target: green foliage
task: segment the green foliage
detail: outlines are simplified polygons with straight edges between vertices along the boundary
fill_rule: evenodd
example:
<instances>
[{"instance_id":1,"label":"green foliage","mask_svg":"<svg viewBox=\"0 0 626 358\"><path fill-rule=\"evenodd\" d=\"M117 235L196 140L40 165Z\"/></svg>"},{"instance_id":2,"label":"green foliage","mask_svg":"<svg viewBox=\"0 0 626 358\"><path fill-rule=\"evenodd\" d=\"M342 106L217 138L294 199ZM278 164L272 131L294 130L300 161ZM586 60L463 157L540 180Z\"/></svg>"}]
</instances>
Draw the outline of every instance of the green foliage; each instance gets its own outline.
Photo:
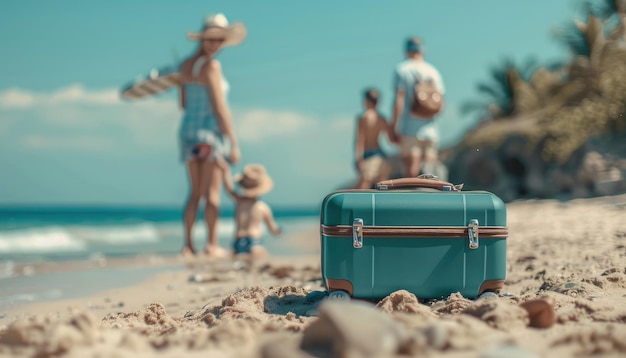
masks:
<instances>
[{"instance_id":1,"label":"green foliage","mask_svg":"<svg viewBox=\"0 0 626 358\"><path fill-rule=\"evenodd\" d=\"M499 63L491 67L489 70L490 77L488 81L478 83L477 87L477 91L486 97L486 101L470 101L463 104L461 109L463 113L479 112L483 118L496 119L503 118L516 113L516 92L519 83L529 81L538 67L536 59L532 58L518 66L512 59L506 58Z\"/></svg>"},{"instance_id":2,"label":"green foliage","mask_svg":"<svg viewBox=\"0 0 626 358\"><path fill-rule=\"evenodd\" d=\"M572 153L591 138L609 133L626 132L626 46L624 42L626 35L625 16L626 0L585 1L586 22L576 21L560 29L555 35L570 51L570 61L559 68L550 70L547 66L516 66L510 59L491 69L491 84L480 83L477 90L486 95L488 101L482 104L491 115L483 117L496 120L484 121L466 136L460 147L476 146L481 144L494 146L513 133L525 136L541 153L543 159L547 162L564 163ZM467 104L467 108L481 108L475 101ZM504 126L500 122L509 123Z\"/></svg>"}]
</instances>

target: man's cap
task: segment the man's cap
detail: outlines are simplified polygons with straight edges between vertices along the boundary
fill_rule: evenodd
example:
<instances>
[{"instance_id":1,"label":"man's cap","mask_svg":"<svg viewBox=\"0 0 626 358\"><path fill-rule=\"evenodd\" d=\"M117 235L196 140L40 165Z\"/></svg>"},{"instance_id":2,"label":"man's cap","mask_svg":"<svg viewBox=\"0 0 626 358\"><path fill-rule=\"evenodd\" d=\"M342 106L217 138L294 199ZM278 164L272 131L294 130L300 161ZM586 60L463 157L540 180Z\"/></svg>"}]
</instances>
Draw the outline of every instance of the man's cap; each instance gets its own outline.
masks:
<instances>
[{"instance_id":1,"label":"man's cap","mask_svg":"<svg viewBox=\"0 0 626 358\"><path fill-rule=\"evenodd\" d=\"M423 48L422 44L420 39L413 37L412 37L408 39L407 40L405 44L405 48L407 52L422 52Z\"/></svg>"}]
</instances>

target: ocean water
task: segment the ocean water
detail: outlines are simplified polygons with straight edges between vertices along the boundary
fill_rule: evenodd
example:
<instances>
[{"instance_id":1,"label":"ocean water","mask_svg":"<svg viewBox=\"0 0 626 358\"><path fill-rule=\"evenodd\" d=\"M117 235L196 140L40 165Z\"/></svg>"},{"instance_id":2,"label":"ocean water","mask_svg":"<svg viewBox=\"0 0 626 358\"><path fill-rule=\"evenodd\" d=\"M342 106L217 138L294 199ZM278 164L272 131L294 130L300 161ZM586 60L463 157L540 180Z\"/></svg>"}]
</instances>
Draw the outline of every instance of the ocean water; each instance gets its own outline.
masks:
<instances>
[{"instance_id":1,"label":"ocean water","mask_svg":"<svg viewBox=\"0 0 626 358\"><path fill-rule=\"evenodd\" d=\"M133 267L121 269L106 268L74 272L24 274L15 270L16 266L53 262L65 262L75 260L95 260L111 258L130 258L142 255L154 255L173 256L179 253L183 244L182 208L77 207L6 207L0 207L0 310L9 308L15 304L51 299L58 299L86 295L96 290L128 285L153 275L161 270L176 269L176 267ZM303 231L316 229L319 224L319 212L317 208L274 208L274 217L283 230L281 237L273 237L265 227L262 242L272 256L284 256L314 253L309 245L297 245L292 238ZM235 229L231 210L223 210L218 225L218 238L221 245L226 248L231 244ZM201 250L206 241L207 233L200 211L193 233L195 248Z\"/></svg>"},{"instance_id":2,"label":"ocean water","mask_svg":"<svg viewBox=\"0 0 626 358\"><path fill-rule=\"evenodd\" d=\"M176 208L53 207L0 207L0 261L31 262L88 259L96 257L127 257L142 254L177 254L181 249L183 241L182 209ZM318 224L319 212L315 209L274 208L275 219L287 235L303 230L315 228ZM218 225L218 238L223 247L227 247L232 240L235 229L231 211L222 211ZM269 251L274 255L284 255L301 254L296 247L281 245L265 229L263 241ZM206 241L207 231L200 214L193 231L194 242L197 249L201 249Z\"/></svg>"}]
</instances>

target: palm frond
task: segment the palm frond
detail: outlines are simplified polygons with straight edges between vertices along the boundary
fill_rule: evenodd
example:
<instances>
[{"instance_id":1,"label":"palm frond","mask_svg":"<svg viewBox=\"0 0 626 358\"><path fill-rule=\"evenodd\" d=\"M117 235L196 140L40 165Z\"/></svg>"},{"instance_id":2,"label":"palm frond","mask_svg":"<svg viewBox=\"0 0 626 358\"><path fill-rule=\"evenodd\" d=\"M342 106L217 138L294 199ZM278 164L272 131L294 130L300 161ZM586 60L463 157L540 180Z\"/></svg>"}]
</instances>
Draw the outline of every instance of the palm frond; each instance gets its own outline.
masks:
<instances>
[{"instance_id":1,"label":"palm frond","mask_svg":"<svg viewBox=\"0 0 626 358\"><path fill-rule=\"evenodd\" d=\"M527 82L530 81L530 80L535 72L540 66L538 59L535 57L530 57L526 59L526 60L522 65L517 68L518 72L520 75L521 79Z\"/></svg>"},{"instance_id":2,"label":"palm frond","mask_svg":"<svg viewBox=\"0 0 626 358\"><path fill-rule=\"evenodd\" d=\"M476 87L478 91L479 92L488 95L493 100L500 100L504 97L506 96L506 95L499 86L496 86L484 83L478 83Z\"/></svg>"},{"instance_id":3,"label":"palm frond","mask_svg":"<svg viewBox=\"0 0 626 358\"><path fill-rule=\"evenodd\" d=\"M607 40L610 41L617 41L626 37L626 25L623 21L618 25L616 26L609 31L607 35Z\"/></svg>"},{"instance_id":4,"label":"palm frond","mask_svg":"<svg viewBox=\"0 0 626 358\"><path fill-rule=\"evenodd\" d=\"M557 41L568 49L573 56L584 56L588 57L590 54L590 50L585 35L586 23L583 27L579 21L577 22L567 23L567 24L554 30L553 32L553 36Z\"/></svg>"},{"instance_id":5,"label":"palm frond","mask_svg":"<svg viewBox=\"0 0 626 358\"><path fill-rule=\"evenodd\" d=\"M482 112L487 108L488 104L484 102L474 101L468 101L461 104L459 109L461 113L465 115L472 114L478 112Z\"/></svg>"},{"instance_id":6,"label":"palm frond","mask_svg":"<svg viewBox=\"0 0 626 358\"><path fill-rule=\"evenodd\" d=\"M587 12L603 20L606 20L625 13L626 11L626 0L588 0L584 2L584 7Z\"/></svg>"}]
</instances>

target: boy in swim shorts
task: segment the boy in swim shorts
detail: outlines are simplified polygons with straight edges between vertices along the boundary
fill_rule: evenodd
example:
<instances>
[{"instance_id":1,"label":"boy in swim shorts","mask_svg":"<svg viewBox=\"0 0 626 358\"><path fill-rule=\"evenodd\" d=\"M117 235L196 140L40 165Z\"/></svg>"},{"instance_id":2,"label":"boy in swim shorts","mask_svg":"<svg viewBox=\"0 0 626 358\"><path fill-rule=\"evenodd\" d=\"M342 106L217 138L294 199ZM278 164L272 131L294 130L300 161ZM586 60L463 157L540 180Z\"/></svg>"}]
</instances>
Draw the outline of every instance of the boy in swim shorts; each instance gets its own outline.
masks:
<instances>
[{"instance_id":1,"label":"boy in swim shorts","mask_svg":"<svg viewBox=\"0 0 626 358\"><path fill-rule=\"evenodd\" d=\"M242 173L231 178L229 164L222 158L218 156L217 161L223 172L225 189L236 203L235 218L236 232L232 247L233 256L242 255L247 255L252 259L267 257L267 250L261 245L262 227L264 222L272 233L277 236L281 234L281 230L275 221L271 208L263 201L258 198L271 190L273 186L273 182L262 165L258 164L249 164L244 167ZM233 180L240 187L235 191L233 185Z\"/></svg>"},{"instance_id":2,"label":"boy in swim shorts","mask_svg":"<svg viewBox=\"0 0 626 358\"><path fill-rule=\"evenodd\" d=\"M379 98L379 92L374 88L368 89L364 92L364 103L365 111L359 116L357 125L355 149L355 159L357 168L359 175L359 180L355 187L359 189L369 189L378 181L388 179L391 169L385 154L379 144L379 137L386 134L390 140L387 121L377 110L377 106Z\"/></svg>"}]
</instances>

